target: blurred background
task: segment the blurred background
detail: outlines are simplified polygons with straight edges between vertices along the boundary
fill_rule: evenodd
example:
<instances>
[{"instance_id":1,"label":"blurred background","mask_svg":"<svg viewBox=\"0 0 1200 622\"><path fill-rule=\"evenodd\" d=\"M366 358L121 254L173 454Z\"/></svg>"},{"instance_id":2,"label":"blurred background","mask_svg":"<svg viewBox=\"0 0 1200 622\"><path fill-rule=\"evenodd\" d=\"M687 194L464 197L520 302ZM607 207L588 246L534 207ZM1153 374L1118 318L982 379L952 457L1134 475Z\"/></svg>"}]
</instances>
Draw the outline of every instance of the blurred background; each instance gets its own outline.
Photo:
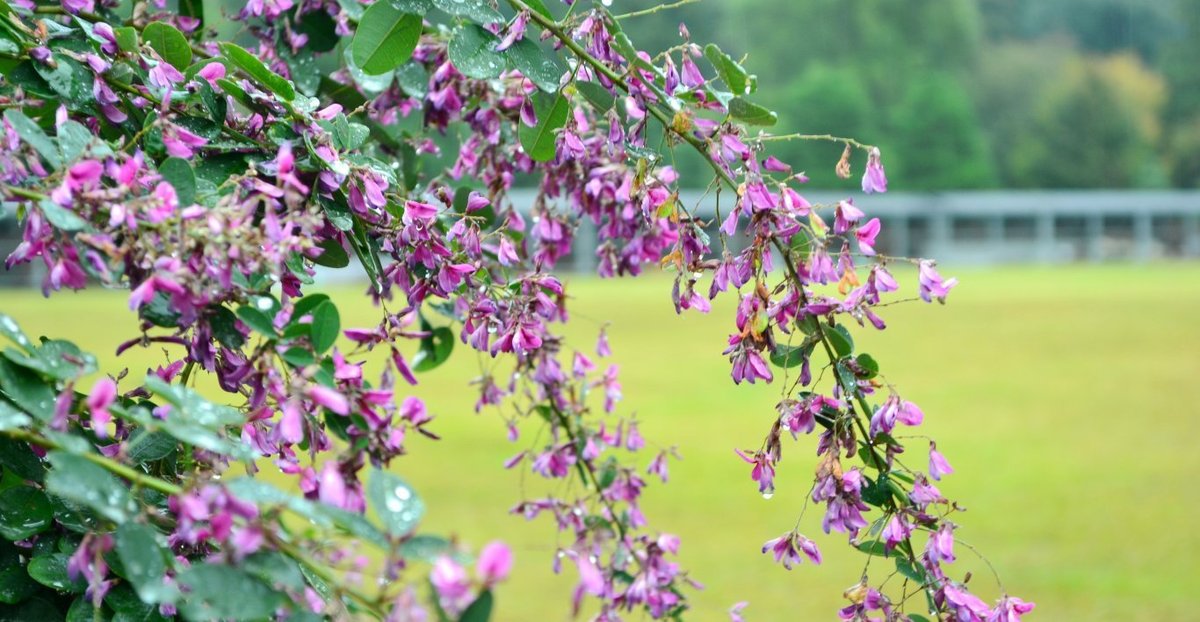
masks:
<instances>
[{"instance_id":1,"label":"blurred background","mask_svg":"<svg viewBox=\"0 0 1200 622\"><path fill-rule=\"evenodd\" d=\"M779 112L777 131L849 135L881 147L891 186L887 195L861 196L857 174L843 182L832 173L841 150L837 144L779 143L777 154L812 177L810 200L846 198L885 221L881 245L888 253L938 258L942 273L962 280L945 306L910 303L884 308L888 330L857 333L859 348L876 356L890 382L927 413L925 427L957 470L941 488L967 508L959 535L997 568L1002 584L971 550L961 550L955 572L989 600L1006 591L1039 603L1032 620L1198 620L1194 596L1200 589L1200 534L1196 529L1200 423L1191 412L1200 396L1200 105L1200 0L707 0L626 21L632 39L653 52L678 45L681 20L697 42L716 41L760 77L756 100ZM670 484L649 488L645 508L653 525L682 535L681 563L707 588L696 594L689 620L726 620L729 606L747 599L747 620L833 619L843 591L863 573L864 558L819 531L819 513L803 507L815 463L811 438L786 445L776 496L765 501L732 449L756 446L773 419L780 386L734 387L721 351L733 323L732 299L720 300L709 316L673 314L669 273L608 282L591 277L586 228L568 268L572 343L586 352L606 321L625 388L624 412L635 412L652 448L677 444L685 459L672 465ZM535 475L499 468L537 434L531 425L517 444L504 442L504 423L493 413L474 414L471 381L485 362L464 351L424 377L414 392L430 400L442 441L420 440L395 468L429 501L425 531L454 534L474 548L501 537L516 548L517 570L499 594L498 620L568 620L574 577L553 575L553 525L507 514L516 501L545 491ZM101 356L107 373L164 365L170 352L136 348L114 359L115 345L138 334L125 293L93 290L41 299L38 270L0 272L0 310L13 314L30 334L69 338ZM825 565L785 571L759 552L762 542L788 530L803 512L802 527L825 551ZM347 326L371 326L379 317L357 283L331 285ZM707 180L700 162L679 153L678 168L700 188ZM0 255L6 255L20 233L13 221L0 218ZM916 296L916 274L900 269L901 299ZM613 1L615 13L646 9L656 2Z\"/></svg>"}]
</instances>

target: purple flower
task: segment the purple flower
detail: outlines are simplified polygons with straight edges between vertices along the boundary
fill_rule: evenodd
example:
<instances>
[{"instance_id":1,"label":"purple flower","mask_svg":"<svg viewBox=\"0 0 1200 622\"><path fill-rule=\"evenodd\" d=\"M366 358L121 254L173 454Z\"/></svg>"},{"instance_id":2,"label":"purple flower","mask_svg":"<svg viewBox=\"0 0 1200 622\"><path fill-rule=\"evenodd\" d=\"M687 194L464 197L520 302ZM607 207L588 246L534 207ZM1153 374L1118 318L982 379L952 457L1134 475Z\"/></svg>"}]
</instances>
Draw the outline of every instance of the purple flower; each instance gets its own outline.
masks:
<instances>
[{"instance_id":1,"label":"purple flower","mask_svg":"<svg viewBox=\"0 0 1200 622\"><path fill-rule=\"evenodd\" d=\"M851 229L851 227L865 217L865 213L853 205L852 199L847 199L838 202L835 211L835 223L834 230L835 234L840 235L844 234Z\"/></svg>"},{"instance_id":2,"label":"purple flower","mask_svg":"<svg viewBox=\"0 0 1200 622\"><path fill-rule=\"evenodd\" d=\"M990 609L981 599L962 588L954 584L947 583L941 592L946 607L952 615L951 620L958 622L983 622L990 612Z\"/></svg>"},{"instance_id":3,"label":"purple flower","mask_svg":"<svg viewBox=\"0 0 1200 622\"><path fill-rule=\"evenodd\" d=\"M742 601L733 605L728 611L730 622L745 622L745 620L740 613L749 605L748 601Z\"/></svg>"},{"instance_id":4,"label":"purple flower","mask_svg":"<svg viewBox=\"0 0 1200 622\"><path fill-rule=\"evenodd\" d=\"M321 385L311 385L307 391L308 397L317 404L339 415L348 415L350 410L349 403L343 395L335 390Z\"/></svg>"},{"instance_id":5,"label":"purple flower","mask_svg":"<svg viewBox=\"0 0 1200 622\"><path fill-rule=\"evenodd\" d=\"M486 585L493 585L506 579L512 569L513 557L511 550L506 544L500 541L492 541L481 550L476 566L476 573Z\"/></svg>"},{"instance_id":6,"label":"purple flower","mask_svg":"<svg viewBox=\"0 0 1200 622\"><path fill-rule=\"evenodd\" d=\"M883 193L887 191L887 181L882 163L880 150L876 147L872 147L869 152L867 165L862 180L862 189L864 193Z\"/></svg>"},{"instance_id":7,"label":"purple flower","mask_svg":"<svg viewBox=\"0 0 1200 622\"><path fill-rule=\"evenodd\" d=\"M767 541L762 548L762 552L767 553L769 549L774 557L775 561L781 563L786 569L790 570L793 564L798 564L803 560L801 553L815 565L819 565L823 561L816 543L795 531L791 531L777 538Z\"/></svg>"},{"instance_id":8,"label":"purple flower","mask_svg":"<svg viewBox=\"0 0 1200 622\"><path fill-rule=\"evenodd\" d=\"M469 602L470 592L470 585L466 570L457 562L450 557L443 555L435 560L430 573L430 582L433 586L443 607L456 613Z\"/></svg>"},{"instance_id":9,"label":"purple flower","mask_svg":"<svg viewBox=\"0 0 1200 622\"><path fill-rule=\"evenodd\" d=\"M943 475L954 472L954 470L942 454L936 450L936 443L930 441L929 454L929 475L936 480L940 480Z\"/></svg>"},{"instance_id":10,"label":"purple flower","mask_svg":"<svg viewBox=\"0 0 1200 622\"><path fill-rule=\"evenodd\" d=\"M957 285L957 278L952 278L945 281L936 270L934 262L928 260L920 261L919 272L919 295L925 301L930 303L934 297L943 304L950 290Z\"/></svg>"},{"instance_id":11,"label":"purple flower","mask_svg":"<svg viewBox=\"0 0 1200 622\"><path fill-rule=\"evenodd\" d=\"M191 159L197 148L207 144L207 140L179 126L172 124L166 124L163 129L162 140L169 155L185 159Z\"/></svg>"},{"instance_id":12,"label":"purple flower","mask_svg":"<svg viewBox=\"0 0 1200 622\"><path fill-rule=\"evenodd\" d=\"M860 250L864 255L873 256L877 253L874 248L877 237L880 231L880 220L877 218L873 218L866 223L858 227L855 231L855 235Z\"/></svg>"},{"instance_id":13,"label":"purple flower","mask_svg":"<svg viewBox=\"0 0 1200 622\"><path fill-rule=\"evenodd\" d=\"M93 432L101 439L108 438L108 425L113 419L108 409L115 401L117 393L116 383L110 378L106 376L95 383L86 401L90 413Z\"/></svg>"},{"instance_id":14,"label":"purple flower","mask_svg":"<svg viewBox=\"0 0 1200 622\"><path fill-rule=\"evenodd\" d=\"M494 49L497 52L501 52L507 49L520 40L524 38L528 22L530 18L529 11L520 11L509 26L507 34Z\"/></svg>"},{"instance_id":15,"label":"purple flower","mask_svg":"<svg viewBox=\"0 0 1200 622\"><path fill-rule=\"evenodd\" d=\"M947 522L943 522L942 526L930 536L926 546L926 554L931 562L935 563L948 562L954 562L956 558L954 554L954 546L953 525Z\"/></svg>"},{"instance_id":16,"label":"purple flower","mask_svg":"<svg viewBox=\"0 0 1200 622\"><path fill-rule=\"evenodd\" d=\"M1026 602L1019 598L1005 595L987 618L987 622L1020 622L1021 616L1030 612L1035 608L1035 604L1031 602Z\"/></svg>"},{"instance_id":17,"label":"purple flower","mask_svg":"<svg viewBox=\"0 0 1200 622\"><path fill-rule=\"evenodd\" d=\"M893 514L893 515L884 528L881 534L884 540L886 549L890 550L910 537L912 532L912 527L902 513Z\"/></svg>"}]
</instances>

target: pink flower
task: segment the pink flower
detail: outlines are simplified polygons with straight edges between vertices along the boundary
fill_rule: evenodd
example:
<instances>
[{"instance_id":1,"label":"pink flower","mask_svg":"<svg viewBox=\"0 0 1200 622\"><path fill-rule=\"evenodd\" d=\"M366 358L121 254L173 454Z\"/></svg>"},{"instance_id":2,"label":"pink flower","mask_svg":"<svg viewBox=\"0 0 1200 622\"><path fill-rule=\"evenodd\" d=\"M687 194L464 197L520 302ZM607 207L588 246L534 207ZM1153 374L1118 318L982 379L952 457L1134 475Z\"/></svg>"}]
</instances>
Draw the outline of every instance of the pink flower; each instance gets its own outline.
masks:
<instances>
[{"instance_id":1,"label":"pink flower","mask_svg":"<svg viewBox=\"0 0 1200 622\"><path fill-rule=\"evenodd\" d=\"M307 392L310 399L317 404L328 409L333 412L340 415L345 415L349 414L349 402L342 394L333 389L319 385L313 385L309 387Z\"/></svg>"},{"instance_id":2,"label":"pink flower","mask_svg":"<svg viewBox=\"0 0 1200 622\"><path fill-rule=\"evenodd\" d=\"M101 439L107 438L108 434L107 426L113 420L108 408L114 404L117 393L116 383L110 377L105 377L96 381L86 402L90 412L93 432Z\"/></svg>"},{"instance_id":3,"label":"pink flower","mask_svg":"<svg viewBox=\"0 0 1200 622\"><path fill-rule=\"evenodd\" d=\"M855 235L860 250L864 255L873 256L877 253L874 248L877 237L880 231L880 220L877 218L873 218L866 223L858 227L855 231Z\"/></svg>"},{"instance_id":4,"label":"pink flower","mask_svg":"<svg viewBox=\"0 0 1200 622\"><path fill-rule=\"evenodd\" d=\"M745 620L740 613L749 605L748 601L742 601L733 605L728 611L730 622L745 622Z\"/></svg>"},{"instance_id":5,"label":"pink flower","mask_svg":"<svg viewBox=\"0 0 1200 622\"><path fill-rule=\"evenodd\" d=\"M476 573L486 585L492 585L506 579L512 569L513 557L511 550L506 544L500 541L494 541L487 544L481 551L476 566Z\"/></svg>"},{"instance_id":6,"label":"pink flower","mask_svg":"<svg viewBox=\"0 0 1200 622\"><path fill-rule=\"evenodd\" d=\"M987 618L987 622L1020 622L1021 616L1030 612L1035 608L1035 604L1031 602L1026 602L1019 598L1005 595L1000 601L995 608Z\"/></svg>"},{"instance_id":7,"label":"pink flower","mask_svg":"<svg viewBox=\"0 0 1200 622\"><path fill-rule=\"evenodd\" d=\"M887 191L887 181L881 161L881 157L880 150L876 147L872 147L869 152L867 165L862 180L862 189L864 193L883 193Z\"/></svg>"},{"instance_id":8,"label":"pink flower","mask_svg":"<svg viewBox=\"0 0 1200 622\"><path fill-rule=\"evenodd\" d=\"M934 298L943 303L950 290L957 285L957 278L952 278L945 281L936 270L934 262L927 260L920 262L919 273L919 294L924 301L929 302Z\"/></svg>"},{"instance_id":9,"label":"pink flower","mask_svg":"<svg viewBox=\"0 0 1200 622\"><path fill-rule=\"evenodd\" d=\"M929 450L929 475L936 480L940 480L943 475L954 472L954 470L942 454L936 450L936 443L931 442Z\"/></svg>"},{"instance_id":10,"label":"pink flower","mask_svg":"<svg viewBox=\"0 0 1200 622\"><path fill-rule=\"evenodd\" d=\"M331 460L324 463L318 482L318 499L323 503L336 507L346 508L348 498L346 483L341 473L337 461Z\"/></svg>"},{"instance_id":11,"label":"pink flower","mask_svg":"<svg viewBox=\"0 0 1200 622\"><path fill-rule=\"evenodd\" d=\"M456 612L465 605L470 595L470 585L466 571L463 567L450 557L442 555L436 559L430 573L430 581L438 595L443 607Z\"/></svg>"}]
</instances>

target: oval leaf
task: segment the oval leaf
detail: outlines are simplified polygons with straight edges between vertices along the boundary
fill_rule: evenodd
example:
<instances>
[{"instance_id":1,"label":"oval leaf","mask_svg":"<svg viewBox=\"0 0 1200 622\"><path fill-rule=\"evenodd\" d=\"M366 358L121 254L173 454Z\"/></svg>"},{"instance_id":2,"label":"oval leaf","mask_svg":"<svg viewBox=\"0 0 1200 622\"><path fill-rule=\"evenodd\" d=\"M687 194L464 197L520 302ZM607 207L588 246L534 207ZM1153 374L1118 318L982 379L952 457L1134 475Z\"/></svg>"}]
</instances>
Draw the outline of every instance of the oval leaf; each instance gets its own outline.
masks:
<instances>
[{"instance_id":1,"label":"oval leaf","mask_svg":"<svg viewBox=\"0 0 1200 622\"><path fill-rule=\"evenodd\" d=\"M183 71L190 65L192 57L192 51L186 38L181 32L174 27L164 22L152 22L143 29L142 36L143 40L160 55L162 59L177 69Z\"/></svg>"},{"instance_id":2,"label":"oval leaf","mask_svg":"<svg viewBox=\"0 0 1200 622\"><path fill-rule=\"evenodd\" d=\"M456 32L448 47L449 59L457 69L467 77L478 79L491 79L499 76L505 69L504 55L493 51L499 40L491 33L476 25L466 25Z\"/></svg>"},{"instance_id":3,"label":"oval leaf","mask_svg":"<svg viewBox=\"0 0 1200 622\"><path fill-rule=\"evenodd\" d=\"M368 75L378 75L392 71L408 60L414 51L422 31L422 16L407 13L385 1L373 3L365 12L350 45L351 55L355 65Z\"/></svg>"},{"instance_id":4,"label":"oval leaf","mask_svg":"<svg viewBox=\"0 0 1200 622\"><path fill-rule=\"evenodd\" d=\"M292 101L295 97L295 90L291 82L270 70L261 60L236 44L225 42L220 44L221 49L226 58L257 82L286 101Z\"/></svg>"},{"instance_id":5,"label":"oval leaf","mask_svg":"<svg viewBox=\"0 0 1200 622\"><path fill-rule=\"evenodd\" d=\"M552 160L555 155L556 131L564 125L567 119L570 105L561 93L555 95L550 103L545 103L547 98L535 97L534 103L535 111L538 117L538 125L534 127L520 126L518 133L521 144L525 151L533 160L543 162Z\"/></svg>"}]
</instances>

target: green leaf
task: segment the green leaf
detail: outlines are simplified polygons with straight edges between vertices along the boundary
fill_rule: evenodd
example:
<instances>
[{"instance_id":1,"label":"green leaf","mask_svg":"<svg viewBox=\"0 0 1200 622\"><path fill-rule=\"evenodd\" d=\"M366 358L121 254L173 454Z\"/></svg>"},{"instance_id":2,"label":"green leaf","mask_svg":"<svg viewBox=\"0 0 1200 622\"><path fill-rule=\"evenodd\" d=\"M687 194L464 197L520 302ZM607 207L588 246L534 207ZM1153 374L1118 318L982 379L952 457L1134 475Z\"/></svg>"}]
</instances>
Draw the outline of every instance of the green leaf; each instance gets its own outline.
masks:
<instances>
[{"instance_id":1,"label":"green leaf","mask_svg":"<svg viewBox=\"0 0 1200 622\"><path fill-rule=\"evenodd\" d=\"M80 108L94 103L91 92L94 77L90 69L63 53L55 53L53 57L56 64L52 67L46 64L34 63L34 69L40 75L63 102L74 108Z\"/></svg>"},{"instance_id":2,"label":"green leaf","mask_svg":"<svg viewBox=\"0 0 1200 622\"><path fill-rule=\"evenodd\" d=\"M484 0L434 0L433 4L440 10L453 16L465 18L482 25L504 22L503 16Z\"/></svg>"},{"instance_id":3,"label":"green leaf","mask_svg":"<svg viewBox=\"0 0 1200 622\"><path fill-rule=\"evenodd\" d=\"M229 438L226 428L244 423L242 415L236 409L210 402L198 393L181 385L168 383L154 374L146 376L145 386L151 392L167 400L174 408L163 418L153 417L143 408L132 409L126 415L151 430L160 430L186 444L210 451L242 459L249 459L253 453L237 438Z\"/></svg>"},{"instance_id":4,"label":"green leaf","mask_svg":"<svg viewBox=\"0 0 1200 622\"><path fill-rule=\"evenodd\" d=\"M53 512L48 498L41 490L26 486L16 486L0 492L0 535L11 541L23 540L48 529L53 521Z\"/></svg>"},{"instance_id":5,"label":"green leaf","mask_svg":"<svg viewBox=\"0 0 1200 622\"><path fill-rule=\"evenodd\" d=\"M489 622L494 605L494 597L491 590L484 590L459 617L459 622Z\"/></svg>"},{"instance_id":6,"label":"green leaf","mask_svg":"<svg viewBox=\"0 0 1200 622\"><path fill-rule=\"evenodd\" d=\"M180 206L190 206L195 203L196 187L196 181L195 174L191 166L187 161L177 157L170 157L158 166L158 170L164 181L168 182L176 192Z\"/></svg>"},{"instance_id":7,"label":"green leaf","mask_svg":"<svg viewBox=\"0 0 1200 622\"><path fill-rule=\"evenodd\" d=\"M32 419L27 415L10 404L6 401L0 399L0 431L4 431L18 429L28 426L32 423Z\"/></svg>"},{"instance_id":8,"label":"green leaf","mask_svg":"<svg viewBox=\"0 0 1200 622\"><path fill-rule=\"evenodd\" d=\"M241 563L241 567L251 574L277 589L287 589L297 592L303 592L305 585L304 575L296 561L280 553L272 551L262 551L245 558Z\"/></svg>"},{"instance_id":9,"label":"green leaf","mask_svg":"<svg viewBox=\"0 0 1200 622\"><path fill-rule=\"evenodd\" d=\"M512 66L528 78L544 92L553 92L557 90L564 71L563 67L558 62L556 56L548 55L532 38L526 37L515 43L504 52Z\"/></svg>"},{"instance_id":10,"label":"green leaf","mask_svg":"<svg viewBox=\"0 0 1200 622\"><path fill-rule=\"evenodd\" d=\"M162 59L181 71L185 70L191 64L192 52L187 40L181 32L169 24L162 22L152 22L145 27L142 32L142 39L162 57Z\"/></svg>"},{"instance_id":11,"label":"green leaf","mask_svg":"<svg viewBox=\"0 0 1200 622\"><path fill-rule=\"evenodd\" d=\"M267 483L248 477L243 477L230 481L227 485L228 490L239 499L261 505L276 505L285 507L296 513L309 519L319 527L337 527L350 534L385 549L390 546L388 539L380 530L360 515L327 505L312 502L281 490Z\"/></svg>"},{"instance_id":12,"label":"green leaf","mask_svg":"<svg viewBox=\"0 0 1200 622\"><path fill-rule=\"evenodd\" d=\"M919 584L924 585L927 580L926 574L923 568L911 564L906 558L898 556L895 560L897 570L903 575Z\"/></svg>"},{"instance_id":13,"label":"green leaf","mask_svg":"<svg viewBox=\"0 0 1200 622\"><path fill-rule=\"evenodd\" d=\"M220 45L223 55L257 82L286 101L292 101L295 97L295 90L291 82L270 70L261 60L236 44L224 42Z\"/></svg>"},{"instance_id":14,"label":"green leaf","mask_svg":"<svg viewBox=\"0 0 1200 622\"><path fill-rule=\"evenodd\" d=\"M337 229L344 232L352 230L354 226L354 222L344 196L340 194L335 194L329 199L318 199L330 223Z\"/></svg>"},{"instance_id":15,"label":"green leaf","mask_svg":"<svg viewBox=\"0 0 1200 622\"><path fill-rule=\"evenodd\" d=\"M64 553L53 553L48 555L36 556L31 559L27 567L28 575L37 582L60 592L75 593L82 593L86 587L86 580L81 576L73 580L69 576L67 570L69 555Z\"/></svg>"},{"instance_id":16,"label":"green leaf","mask_svg":"<svg viewBox=\"0 0 1200 622\"><path fill-rule=\"evenodd\" d=\"M791 368L801 365L804 361L811 353L813 348L813 344L803 344L799 346L793 346L782 344L777 344L775 349L771 352L770 357L771 363L780 368Z\"/></svg>"},{"instance_id":17,"label":"green leaf","mask_svg":"<svg viewBox=\"0 0 1200 622\"><path fill-rule=\"evenodd\" d=\"M39 202L39 208L49 223L59 230L66 232L74 232L89 229L90 226L88 222L73 212L66 209L60 206L56 203L47 199Z\"/></svg>"},{"instance_id":18,"label":"green leaf","mask_svg":"<svg viewBox=\"0 0 1200 622\"><path fill-rule=\"evenodd\" d=\"M30 145L51 167L56 169L62 166L62 161L58 147L46 133L31 119L18 109L10 108L4 112L4 118L13 128L22 141Z\"/></svg>"},{"instance_id":19,"label":"green leaf","mask_svg":"<svg viewBox=\"0 0 1200 622\"><path fill-rule=\"evenodd\" d=\"M390 2L381 1L373 4L366 9L350 44L350 51L354 64L368 75L378 75L390 72L406 62L411 56L419 40L423 27L422 15L403 12Z\"/></svg>"},{"instance_id":20,"label":"green leaf","mask_svg":"<svg viewBox=\"0 0 1200 622\"><path fill-rule=\"evenodd\" d=\"M367 494L372 508L386 529L392 536L401 537L411 533L424 514L424 503L412 488L401 478L380 469L373 469L367 488Z\"/></svg>"},{"instance_id":21,"label":"green leaf","mask_svg":"<svg viewBox=\"0 0 1200 622\"><path fill-rule=\"evenodd\" d=\"M311 342L315 351L319 354L324 352L334 345L340 333L340 317L336 306L331 301L326 301L318 306L312 313L311 336Z\"/></svg>"},{"instance_id":22,"label":"green leaf","mask_svg":"<svg viewBox=\"0 0 1200 622\"><path fill-rule=\"evenodd\" d=\"M122 523L137 513L137 507L125 484L103 468L82 456L59 451L51 451L47 457L52 467L46 477L46 487L49 492L92 509L102 516L114 522Z\"/></svg>"},{"instance_id":23,"label":"green leaf","mask_svg":"<svg viewBox=\"0 0 1200 622\"><path fill-rule=\"evenodd\" d=\"M415 535L400 544L399 550L406 559L413 559L427 562L431 562L441 556L450 554L453 549L451 542L443 537L430 535Z\"/></svg>"},{"instance_id":24,"label":"green leaf","mask_svg":"<svg viewBox=\"0 0 1200 622\"><path fill-rule=\"evenodd\" d=\"M573 82L574 86L579 93L587 100L598 113L602 114L613 108L615 103L615 99L611 92L601 84L594 82Z\"/></svg>"},{"instance_id":25,"label":"green leaf","mask_svg":"<svg viewBox=\"0 0 1200 622\"><path fill-rule=\"evenodd\" d=\"M167 568L168 552L160 543L160 538L157 531L146 525L134 522L127 522L119 527L115 534L115 548L123 570L122 576L129 582L143 601L149 603L172 602L175 590L167 588L163 581Z\"/></svg>"},{"instance_id":26,"label":"green leaf","mask_svg":"<svg viewBox=\"0 0 1200 622\"><path fill-rule=\"evenodd\" d=\"M187 596L179 601L178 607L184 617L193 620L210 620L225 619L244 620L273 618L275 610L288 604L289 599L246 571L232 566L205 563L194 565L178 575L177 582L188 591Z\"/></svg>"},{"instance_id":27,"label":"green leaf","mask_svg":"<svg viewBox=\"0 0 1200 622\"><path fill-rule=\"evenodd\" d=\"M748 101L741 97L734 97L728 104L728 110L730 115L734 118L751 125L764 126L772 126L776 124L778 119L776 113L762 106Z\"/></svg>"},{"instance_id":28,"label":"green leaf","mask_svg":"<svg viewBox=\"0 0 1200 622\"><path fill-rule=\"evenodd\" d=\"M458 29L449 43L448 50L449 59L456 69L468 77L478 79L490 79L498 77L505 69L504 55L495 51L498 40L496 36L477 25L469 24Z\"/></svg>"},{"instance_id":29,"label":"green leaf","mask_svg":"<svg viewBox=\"0 0 1200 622\"><path fill-rule=\"evenodd\" d=\"M144 428L138 428L131 436L127 443L125 450L131 461L136 464L142 464L159 460L171 454L177 448L177 441L171 435L157 431L148 431Z\"/></svg>"},{"instance_id":30,"label":"green leaf","mask_svg":"<svg viewBox=\"0 0 1200 622\"><path fill-rule=\"evenodd\" d=\"M569 111L569 102L560 92L552 97L547 95L534 97L534 106L538 119L538 124L534 127L520 125L518 135L524 151L535 161L546 162L555 158L556 131L565 125Z\"/></svg>"},{"instance_id":31,"label":"green leaf","mask_svg":"<svg viewBox=\"0 0 1200 622\"><path fill-rule=\"evenodd\" d=\"M109 622L110 618L102 604L98 610L94 605L91 599L85 597L85 595L80 595L73 600L68 610L63 622Z\"/></svg>"},{"instance_id":32,"label":"green leaf","mask_svg":"<svg viewBox=\"0 0 1200 622\"><path fill-rule=\"evenodd\" d=\"M210 307L212 314L209 319L209 325L215 338L223 345L232 349L240 348L245 342L245 336L237 329L236 324L237 316L225 306Z\"/></svg>"},{"instance_id":33,"label":"green leaf","mask_svg":"<svg viewBox=\"0 0 1200 622\"><path fill-rule=\"evenodd\" d=\"M14 364L6 358L0 356L0 389L14 405L43 422L48 422L53 418L56 395L54 390L34 372Z\"/></svg>"},{"instance_id":34,"label":"green leaf","mask_svg":"<svg viewBox=\"0 0 1200 622\"><path fill-rule=\"evenodd\" d=\"M829 330L828 328L823 332L839 358L848 356L853 352L854 346L853 338L844 326L838 325Z\"/></svg>"},{"instance_id":35,"label":"green leaf","mask_svg":"<svg viewBox=\"0 0 1200 622\"><path fill-rule=\"evenodd\" d=\"M704 54L722 80L735 95L742 95L749 92L750 79L745 69L731 57L714 44L708 44L704 50Z\"/></svg>"},{"instance_id":36,"label":"green leaf","mask_svg":"<svg viewBox=\"0 0 1200 622\"><path fill-rule=\"evenodd\" d=\"M872 356L866 353L861 353L855 359L858 364L865 372L865 378L870 379L878 375L879 369L879 364Z\"/></svg>"},{"instance_id":37,"label":"green leaf","mask_svg":"<svg viewBox=\"0 0 1200 622\"><path fill-rule=\"evenodd\" d=\"M136 51L138 44L138 35L137 30L133 27L120 27L114 29L114 33L118 47L121 52L130 53Z\"/></svg>"},{"instance_id":38,"label":"green leaf","mask_svg":"<svg viewBox=\"0 0 1200 622\"><path fill-rule=\"evenodd\" d=\"M556 21L556 20L542 0L525 0L525 2L534 12L538 13L552 21Z\"/></svg>"},{"instance_id":39,"label":"green leaf","mask_svg":"<svg viewBox=\"0 0 1200 622\"><path fill-rule=\"evenodd\" d=\"M34 348L32 343L20 328L16 321L10 316L0 312L0 335L6 337L19 347L29 353L33 352Z\"/></svg>"},{"instance_id":40,"label":"green leaf","mask_svg":"<svg viewBox=\"0 0 1200 622\"><path fill-rule=\"evenodd\" d=\"M349 264L349 255L338 239L332 238L328 238L319 242L318 247L322 249L322 253L312 260L317 265L338 269L347 267Z\"/></svg>"},{"instance_id":41,"label":"green leaf","mask_svg":"<svg viewBox=\"0 0 1200 622\"><path fill-rule=\"evenodd\" d=\"M46 470L45 465L26 442L19 441L0 435L0 464L8 471L22 479L42 483Z\"/></svg>"},{"instance_id":42,"label":"green leaf","mask_svg":"<svg viewBox=\"0 0 1200 622\"><path fill-rule=\"evenodd\" d=\"M10 361L22 367L36 371L47 377L57 380L73 380L79 377L93 373L97 370L96 358L89 353L84 353L73 343L60 340L50 340L44 342L31 356L8 348L3 355Z\"/></svg>"},{"instance_id":43,"label":"green leaf","mask_svg":"<svg viewBox=\"0 0 1200 622\"><path fill-rule=\"evenodd\" d=\"M883 542L878 540L872 540L874 541L860 543L855 545L858 550L869 555L884 557L889 557L889 552Z\"/></svg>"},{"instance_id":44,"label":"green leaf","mask_svg":"<svg viewBox=\"0 0 1200 622\"><path fill-rule=\"evenodd\" d=\"M249 305L245 305L238 308L236 312L237 317L244 323L253 330L269 338L274 339L278 337L278 333L274 326L272 318L259 309Z\"/></svg>"},{"instance_id":45,"label":"green leaf","mask_svg":"<svg viewBox=\"0 0 1200 622\"><path fill-rule=\"evenodd\" d=\"M16 604L23 601L39 589L37 583L30 578L24 565L15 559L7 560L0 566L0 603L11 604Z\"/></svg>"},{"instance_id":46,"label":"green leaf","mask_svg":"<svg viewBox=\"0 0 1200 622\"><path fill-rule=\"evenodd\" d=\"M422 64L411 61L402 65L396 70L395 74L397 82L407 95L420 99L424 98L427 94L429 81L427 72Z\"/></svg>"},{"instance_id":47,"label":"green leaf","mask_svg":"<svg viewBox=\"0 0 1200 622\"><path fill-rule=\"evenodd\" d=\"M436 368L445 362L449 357L453 349L455 340L453 332L448 327L428 328L431 332L431 336L422 339L420 348L412 362L412 370L418 372L425 372Z\"/></svg>"}]
</instances>

